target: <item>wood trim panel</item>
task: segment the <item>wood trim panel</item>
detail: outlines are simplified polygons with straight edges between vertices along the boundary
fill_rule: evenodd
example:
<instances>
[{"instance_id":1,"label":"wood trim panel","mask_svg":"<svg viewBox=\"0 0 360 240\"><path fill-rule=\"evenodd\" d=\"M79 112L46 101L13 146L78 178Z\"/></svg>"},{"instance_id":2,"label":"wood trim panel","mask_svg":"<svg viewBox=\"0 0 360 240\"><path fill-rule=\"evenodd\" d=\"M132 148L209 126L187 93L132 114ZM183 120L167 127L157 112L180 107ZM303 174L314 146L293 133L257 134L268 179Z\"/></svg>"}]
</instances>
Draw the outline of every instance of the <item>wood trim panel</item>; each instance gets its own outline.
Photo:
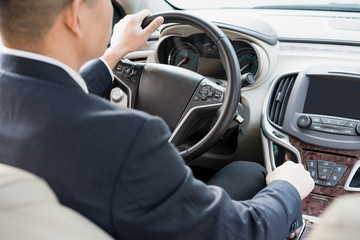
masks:
<instances>
[{"instance_id":1,"label":"wood trim panel","mask_svg":"<svg viewBox=\"0 0 360 240\"><path fill-rule=\"evenodd\" d=\"M360 150L352 151L340 150L334 149L330 149L309 144L303 142L295 138L290 137L290 142L299 152L301 156L301 161L306 169L305 159L318 160L323 160L330 161L334 162L338 164L346 165L348 168L344 175L339 182L337 186L333 187L325 187L316 185L314 189L310 195L303 200L303 213L312 216L319 216L324 210L335 198L347 194L352 194L355 192L349 192L344 190L344 186L347 179L352 168L355 164L360 158ZM291 154L288 154L286 156L290 158Z\"/></svg>"}]
</instances>

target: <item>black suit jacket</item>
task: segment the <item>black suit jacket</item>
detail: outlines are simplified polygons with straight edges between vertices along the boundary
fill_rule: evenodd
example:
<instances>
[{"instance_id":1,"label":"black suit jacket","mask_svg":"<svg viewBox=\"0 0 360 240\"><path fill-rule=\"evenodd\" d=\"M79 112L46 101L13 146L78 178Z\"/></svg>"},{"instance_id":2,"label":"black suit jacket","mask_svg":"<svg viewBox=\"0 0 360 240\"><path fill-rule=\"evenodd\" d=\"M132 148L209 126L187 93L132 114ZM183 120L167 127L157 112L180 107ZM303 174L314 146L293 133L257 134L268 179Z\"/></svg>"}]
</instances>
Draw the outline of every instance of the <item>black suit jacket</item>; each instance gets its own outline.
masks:
<instances>
[{"instance_id":1,"label":"black suit jacket","mask_svg":"<svg viewBox=\"0 0 360 240\"><path fill-rule=\"evenodd\" d=\"M0 74L0 162L12 165L28 170L44 178L53 189L62 203L80 212L118 239L255 239L283 239L295 228L301 225L301 200L295 188L285 181L275 181L249 201L239 202L232 201L222 189L212 186L208 186L194 178L174 147L168 143L170 133L166 125L159 117L151 116L145 113L116 106L98 96L104 92L111 84L111 76L104 64L99 60L92 63L82 72L92 93L86 94L63 69L51 64L26 58L2 54Z\"/></svg>"}]
</instances>

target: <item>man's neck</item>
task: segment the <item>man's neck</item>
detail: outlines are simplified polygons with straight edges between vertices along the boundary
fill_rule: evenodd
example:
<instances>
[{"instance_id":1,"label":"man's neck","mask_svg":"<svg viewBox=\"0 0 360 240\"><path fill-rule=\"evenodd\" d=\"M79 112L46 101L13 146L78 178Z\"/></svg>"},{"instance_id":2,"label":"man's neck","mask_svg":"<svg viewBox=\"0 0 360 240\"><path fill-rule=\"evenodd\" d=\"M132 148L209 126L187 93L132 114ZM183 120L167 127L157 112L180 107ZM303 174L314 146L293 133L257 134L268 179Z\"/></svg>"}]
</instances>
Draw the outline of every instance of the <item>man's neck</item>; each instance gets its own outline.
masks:
<instances>
[{"instance_id":1,"label":"man's neck","mask_svg":"<svg viewBox=\"0 0 360 240\"><path fill-rule=\"evenodd\" d=\"M63 40L59 39L55 36L49 34L43 41L39 41L35 44L33 40L31 43L23 41L19 42L11 42L11 43L4 41L3 45L8 48L38 54L52 58L57 60L65 64L74 70L74 71L79 72L80 67L87 61L85 60L79 60L81 59L75 47L70 44L71 41Z\"/></svg>"},{"instance_id":2,"label":"man's neck","mask_svg":"<svg viewBox=\"0 0 360 240\"><path fill-rule=\"evenodd\" d=\"M1 50L2 53L24 58L45 62L56 66L61 68L65 71L73 78L75 82L77 82L82 89L87 93L88 93L88 89L85 82L77 72L76 72L70 67L57 59L41 54L22 50L10 48L3 46Z\"/></svg>"}]
</instances>

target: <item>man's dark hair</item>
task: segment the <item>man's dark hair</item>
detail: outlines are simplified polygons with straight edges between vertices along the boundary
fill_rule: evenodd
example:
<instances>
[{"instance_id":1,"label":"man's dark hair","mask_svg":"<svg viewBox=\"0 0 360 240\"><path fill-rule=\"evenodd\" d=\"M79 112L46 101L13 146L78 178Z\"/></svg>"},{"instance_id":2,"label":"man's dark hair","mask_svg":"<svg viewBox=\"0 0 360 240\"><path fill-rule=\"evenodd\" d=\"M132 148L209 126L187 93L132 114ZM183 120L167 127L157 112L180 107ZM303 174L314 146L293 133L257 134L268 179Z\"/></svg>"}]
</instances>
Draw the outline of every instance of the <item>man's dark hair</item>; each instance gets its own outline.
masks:
<instances>
[{"instance_id":1,"label":"man's dark hair","mask_svg":"<svg viewBox=\"0 0 360 240\"><path fill-rule=\"evenodd\" d=\"M65 5L71 3L73 0L0 0L0 29L3 40L8 42L25 43L28 41L40 41L53 25L60 12L61 12ZM95 2L93 0L84 0L85 3Z\"/></svg>"}]
</instances>

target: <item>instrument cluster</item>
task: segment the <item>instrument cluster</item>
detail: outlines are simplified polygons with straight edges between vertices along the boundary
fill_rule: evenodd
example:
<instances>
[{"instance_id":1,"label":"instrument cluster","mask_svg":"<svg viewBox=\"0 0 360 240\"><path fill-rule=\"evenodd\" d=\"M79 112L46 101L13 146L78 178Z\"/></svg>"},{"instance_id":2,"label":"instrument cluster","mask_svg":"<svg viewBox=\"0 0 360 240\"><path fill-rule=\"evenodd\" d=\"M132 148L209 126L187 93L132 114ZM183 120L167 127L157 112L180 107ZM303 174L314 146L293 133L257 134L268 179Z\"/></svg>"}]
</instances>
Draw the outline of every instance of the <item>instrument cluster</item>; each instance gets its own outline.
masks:
<instances>
[{"instance_id":1,"label":"instrument cluster","mask_svg":"<svg viewBox=\"0 0 360 240\"><path fill-rule=\"evenodd\" d=\"M207 35L200 33L194 34L188 37L170 36L164 39L159 45L157 52L157 58L160 63L172 65L188 69L208 77L211 77L221 79L226 79L226 74L219 55L219 51L216 45ZM253 47L246 41L237 40L231 42L236 52L240 66L241 72L242 74L251 73L256 77L259 70L259 61L258 55Z\"/></svg>"}]
</instances>

